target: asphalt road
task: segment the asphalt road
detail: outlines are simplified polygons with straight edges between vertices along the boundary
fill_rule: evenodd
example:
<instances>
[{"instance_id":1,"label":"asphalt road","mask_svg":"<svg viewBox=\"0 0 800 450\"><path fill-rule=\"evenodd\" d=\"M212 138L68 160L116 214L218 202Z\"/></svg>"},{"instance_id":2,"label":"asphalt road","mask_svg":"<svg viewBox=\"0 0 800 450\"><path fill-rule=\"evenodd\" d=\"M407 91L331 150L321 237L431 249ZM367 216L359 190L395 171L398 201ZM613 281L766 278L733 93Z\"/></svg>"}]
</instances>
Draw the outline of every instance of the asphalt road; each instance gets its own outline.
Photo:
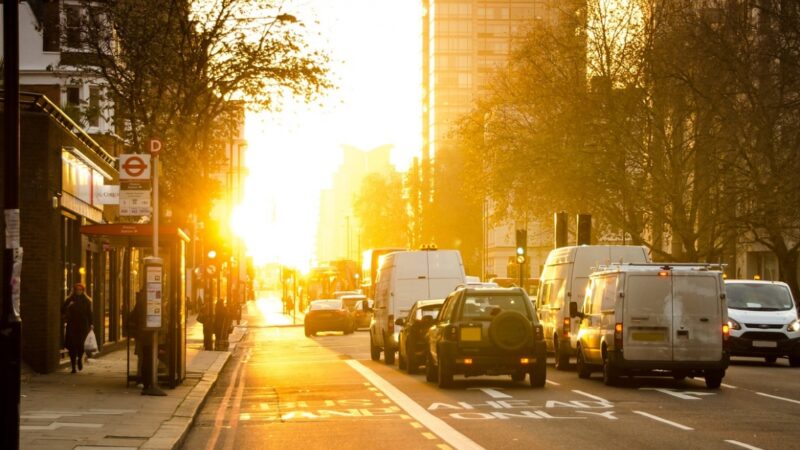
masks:
<instances>
[{"instance_id":1,"label":"asphalt road","mask_svg":"<svg viewBox=\"0 0 800 450\"><path fill-rule=\"evenodd\" d=\"M290 448L326 449L373 448L621 448L751 448L774 449L797 448L800 441L800 369L789 368L785 359L770 367L756 359L735 359L719 390L706 389L703 379L641 378L624 380L621 387L605 387L598 373L588 380L579 379L574 371L561 372L548 365L548 382L544 388L533 389L526 383L514 383L507 377L456 378L455 389L441 390L425 380L424 375L411 375L370 359L368 333L364 330L348 335L325 333L306 339L301 327L267 327L257 313L248 318L250 329L246 342L240 345L204 407L183 447L193 449Z\"/></svg>"}]
</instances>

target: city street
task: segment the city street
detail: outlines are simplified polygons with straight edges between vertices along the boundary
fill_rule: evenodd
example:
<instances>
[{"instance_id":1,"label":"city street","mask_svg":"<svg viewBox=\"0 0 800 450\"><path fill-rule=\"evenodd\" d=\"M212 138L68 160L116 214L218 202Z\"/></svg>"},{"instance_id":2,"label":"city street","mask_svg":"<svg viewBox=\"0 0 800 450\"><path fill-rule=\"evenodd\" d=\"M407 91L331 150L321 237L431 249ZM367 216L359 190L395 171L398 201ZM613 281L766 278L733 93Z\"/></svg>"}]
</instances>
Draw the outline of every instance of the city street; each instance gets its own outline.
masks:
<instances>
[{"instance_id":1,"label":"city street","mask_svg":"<svg viewBox=\"0 0 800 450\"><path fill-rule=\"evenodd\" d=\"M642 378L624 380L621 387L605 387L598 372L589 380L579 379L574 371L557 371L548 365L548 381L544 389L531 389L527 383L514 383L507 377L456 378L455 389L442 391L419 375L410 375L369 358L369 335L365 329L348 336L327 332L307 339L299 326L274 326L281 305L274 299L249 308L247 339L239 346L207 400L185 442L184 448L377 448L613 448L621 444L633 448L787 448L800 439L800 387L796 382L799 370L790 368L783 358L771 367L756 359L735 359L719 390L707 390L702 379ZM283 318L284 325L291 325L291 320Z\"/></svg>"}]
</instances>

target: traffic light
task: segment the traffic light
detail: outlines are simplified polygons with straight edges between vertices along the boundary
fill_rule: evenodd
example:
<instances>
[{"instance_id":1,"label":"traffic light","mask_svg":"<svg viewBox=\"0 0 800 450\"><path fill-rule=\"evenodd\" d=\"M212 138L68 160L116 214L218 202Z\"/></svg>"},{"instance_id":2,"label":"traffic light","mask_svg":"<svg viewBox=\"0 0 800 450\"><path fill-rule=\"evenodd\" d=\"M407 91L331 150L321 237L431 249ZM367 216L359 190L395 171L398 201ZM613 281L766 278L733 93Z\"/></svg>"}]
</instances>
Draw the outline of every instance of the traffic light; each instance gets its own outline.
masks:
<instances>
[{"instance_id":1,"label":"traffic light","mask_svg":"<svg viewBox=\"0 0 800 450\"><path fill-rule=\"evenodd\" d=\"M517 260L520 264L524 263L527 255L527 229L517 229L516 232L516 250Z\"/></svg>"}]
</instances>

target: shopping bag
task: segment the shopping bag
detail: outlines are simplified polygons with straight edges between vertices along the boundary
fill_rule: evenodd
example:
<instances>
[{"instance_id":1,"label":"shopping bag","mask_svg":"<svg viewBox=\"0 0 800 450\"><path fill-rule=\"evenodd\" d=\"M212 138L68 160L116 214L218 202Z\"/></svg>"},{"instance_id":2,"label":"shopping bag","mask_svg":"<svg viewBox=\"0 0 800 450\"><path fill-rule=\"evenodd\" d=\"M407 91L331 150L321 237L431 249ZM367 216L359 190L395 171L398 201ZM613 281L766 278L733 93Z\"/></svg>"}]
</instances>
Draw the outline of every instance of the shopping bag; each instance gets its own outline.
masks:
<instances>
[{"instance_id":1,"label":"shopping bag","mask_svg":"<svg viewBox=\"0 0 800 450\"><path fill-rule=\"evenodd\" d=\"M95 334L93 330L90 330L86 338L84 345L84 351L88 354L92 354L98 352L98 346Z\"/></svg>"}]
</instances>

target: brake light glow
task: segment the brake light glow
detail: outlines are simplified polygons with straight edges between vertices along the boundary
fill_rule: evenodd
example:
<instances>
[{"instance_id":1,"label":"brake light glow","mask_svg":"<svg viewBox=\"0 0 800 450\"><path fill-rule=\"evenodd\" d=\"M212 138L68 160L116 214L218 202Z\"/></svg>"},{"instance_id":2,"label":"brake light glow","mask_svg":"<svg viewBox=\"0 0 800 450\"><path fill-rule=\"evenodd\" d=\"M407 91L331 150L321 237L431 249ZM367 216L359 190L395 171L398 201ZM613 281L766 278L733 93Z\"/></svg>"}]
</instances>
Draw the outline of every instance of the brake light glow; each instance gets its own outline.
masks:
<instances>
[{"instance_id":1,"label":"brake light glow","mask_svg":"<svg viewBox=\"0 0 800 450\"><path fill-rule=\"evenodd\" d=\"M622 349L623 347L623 324L621 323L616 323L615 325L614 340L614 344L616 349Z\"/></svg>"},{"instance_id":2,"label":"brake light glow","mask_svg":"<svg viewBox=\"0 0 800 450\"><path fill-rule=\"evenodd\" d=\"M563 332L562 330L563 337L569 337L570 327L571 323L571 319L569 318L564 318L563 321Z\"/></svg>"},{"instance_id":3,"label":"brake light glow","mask_svg":"<svg viewBox=\"0 0 800 450\"><path fill-rule=\"evenodd\" d=\"M526 365L530 363L530 359L528 358L522 358L521 357L520 362L522 365Z\"/></svg>"},{"instance_id":4,"label":"brake light glow","mask_svg":"<svg viewBox=\"0 0 800 450\"><path fill-rule=\"evenodd\" d=\"M668 276L669 274L669 272L667 271L659 271L658 274L659 276L664 277Z\"/></svg>"},{"instance_id":5,"label":"brake light glow","mask_svg":"<svg viewBox=\"0 0 800 450\"><path fill-rule=\"evenodd\" d=\"M465 358L463 362L466 365L471 365L473 362L472 358Z\"/></svg>"},{"instance_id":6,"label":"brake light glow","mask_svg":"<svg viewBox=\"0 0 800 450\"><path fill-rule=\"evenodd\" d=\"M728 349L729 351L730 343L730 326L727 322L722 324L723 349L727 351Z\"/></svg>"}]
</instances>

